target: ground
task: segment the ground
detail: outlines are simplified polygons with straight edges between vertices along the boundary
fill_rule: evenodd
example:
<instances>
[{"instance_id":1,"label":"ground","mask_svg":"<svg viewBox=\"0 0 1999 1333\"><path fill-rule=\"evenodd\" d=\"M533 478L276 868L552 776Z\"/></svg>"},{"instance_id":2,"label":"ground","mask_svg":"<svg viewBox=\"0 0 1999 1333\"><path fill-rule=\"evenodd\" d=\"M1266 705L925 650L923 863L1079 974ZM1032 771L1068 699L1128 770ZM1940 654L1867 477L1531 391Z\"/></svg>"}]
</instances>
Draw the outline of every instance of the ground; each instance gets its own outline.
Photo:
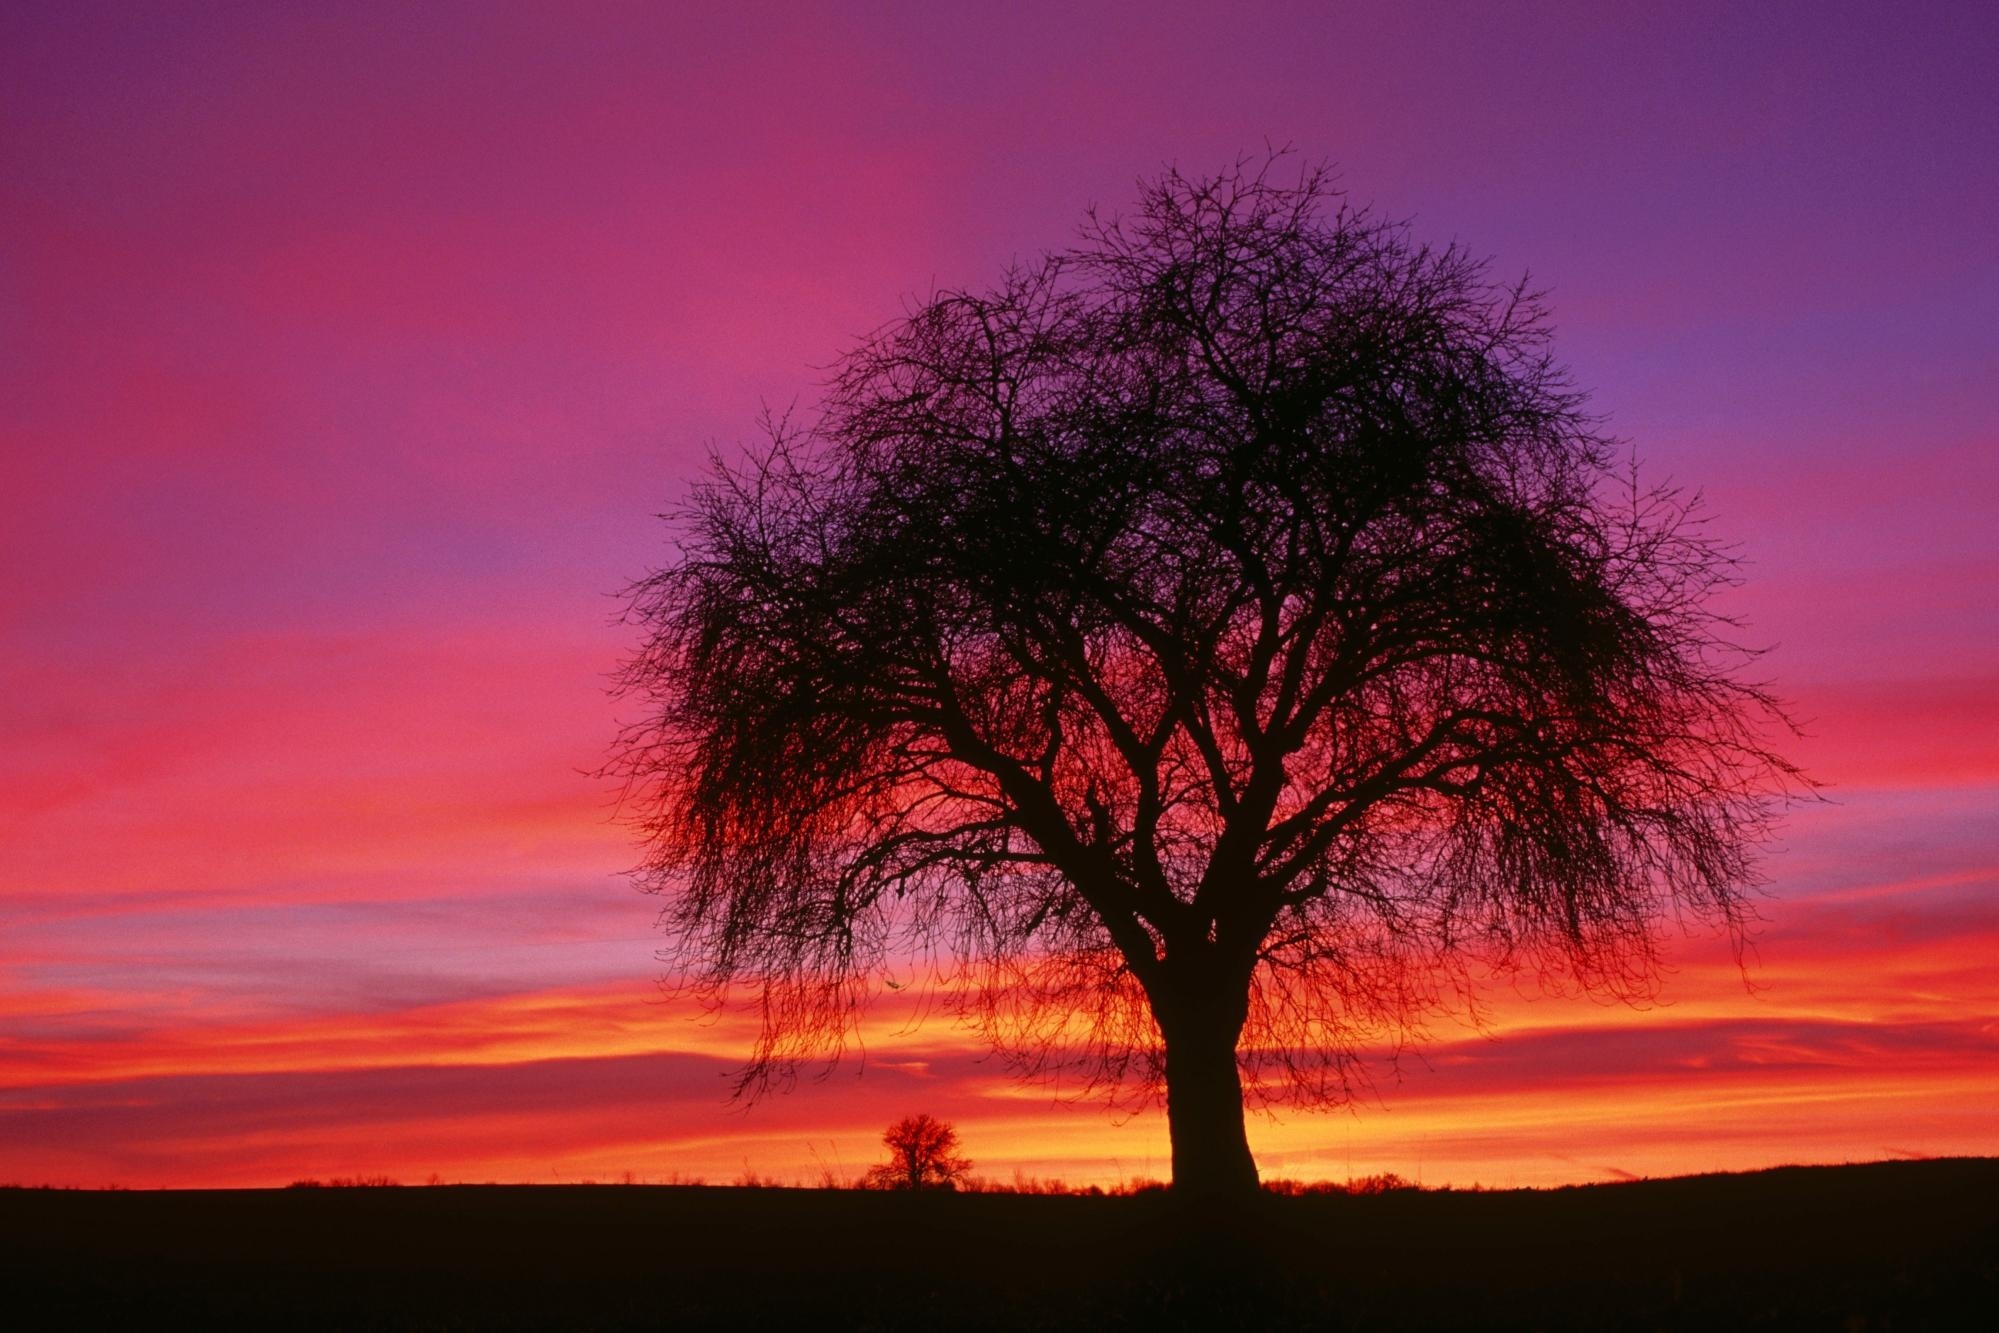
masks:
<instances>
[{"instance_id":1,"label":"ground","mask_svg":"<svg viewBox=\"0 0 1999 1333\"><path fill-rule=\"evenodd\" d=\"M187 1192L0 1191L0 1321L13 1328L201 1325L304 1328L1033 1329L1670 1329L1985 1330L1999 1304L1999 1158L1809 1168L1546 1191L1427 1192L1261 1199L1237 1216L1182 1210L1171 1197L915 1196L832 1191L640 1186L433 1187Z\"/></svg>"}]
</instances>

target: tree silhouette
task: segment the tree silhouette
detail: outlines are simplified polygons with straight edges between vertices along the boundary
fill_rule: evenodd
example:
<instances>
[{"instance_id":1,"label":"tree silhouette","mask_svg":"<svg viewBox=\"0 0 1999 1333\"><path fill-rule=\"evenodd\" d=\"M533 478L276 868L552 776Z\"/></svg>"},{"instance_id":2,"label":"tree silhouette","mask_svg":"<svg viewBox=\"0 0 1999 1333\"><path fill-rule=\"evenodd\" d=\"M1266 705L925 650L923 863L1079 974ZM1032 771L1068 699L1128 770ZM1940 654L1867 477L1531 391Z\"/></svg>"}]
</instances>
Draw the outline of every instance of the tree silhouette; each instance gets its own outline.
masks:
<instances>
[{"instance_id":1,"label":"tree silhouette","mask_svg":"<svg viewBox=\"0 0 1999 1333\"><path fill-rule=\"evenodd\" d=\"M893 1123L884 1134L883 1142L890 1152L890 1161L871 1167L862 1182L869 1188L917 1191L955 1188L972 1167L970 1161L957 1155L958 1139L954 1127L927 1114L915 1114Z\"/></svg>"},{"instance_id":2,"label":"tree silhouette","mask_svg":"<svg viewBox=\"0 0 1999 1333\"><path fill-rule=\"evenodd\" d=\"M1480 968L1511 968L1629 996L1651 984L1661 919L1718 920L1740 940L1754 844L1796 773L1763 740L1783 720L1710 600L1735 569L1681 493L1643 486L1550 355L1543 305L1524 285L1499 286L1460 248L1434 249L1339 198L1319 171L1283 184L1269 164L1149 182L1129 217L1089 215L1077 248L1013 270L991 291L942 293L845 355L810 426L766 419L767 445L715 468L675 516L677 557L634 587L630 614L646 635L620 683L646 710L614 758L647 843L641 882L667 895L665 961L706 1000L744 985L761 1001L762 1033L737 1091L752 1096L844 1043L887 964L927 959L940 992L1025 1074L1074 1070L1095 1090L1166 1097L1176 1188L1212 1194L1255 1188L1244 1103L1317 1105L1349 1093L1362 1046L1411 1038L1434 1007L1470 1002Z\"/></svg>"}]
</instances>

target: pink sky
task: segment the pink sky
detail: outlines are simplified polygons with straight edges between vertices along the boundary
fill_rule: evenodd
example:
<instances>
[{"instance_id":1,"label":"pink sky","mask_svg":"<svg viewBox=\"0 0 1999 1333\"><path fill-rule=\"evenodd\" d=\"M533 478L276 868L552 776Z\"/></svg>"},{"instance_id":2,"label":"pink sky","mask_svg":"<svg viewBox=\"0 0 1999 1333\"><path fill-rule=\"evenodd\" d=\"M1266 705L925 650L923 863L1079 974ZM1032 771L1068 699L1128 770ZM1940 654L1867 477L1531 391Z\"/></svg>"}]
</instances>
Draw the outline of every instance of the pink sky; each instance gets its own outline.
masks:
<instances>
[{"instance_id":1,"label":"pink sky","mask_svg":"<svg viewBox=\"0 0 1999 1333\"><path fill-rule=\"evenodd\" d=\"M1772 884L1747 988L1720 940L1690 938L1653 1009L1498 992L1490 1035L1448 1029L1349 1110L1251 1124L1266 1174L1527 1183L1886 1155L1999 1152L1999 457L1999 113L1988 72L1999 23L1978 5L727 6L355 5L314 13L267 7L14 4L0 22L0 1182L257 1185L338 1173L519 1180L858 1172L888 1119L919 1109L953 1118L980 1170L1105 1181L1166 1173L1164 1124L1014 1084L946 1024L883 1011L866 1060L746 1112L723 1101L741 1029L694 1024L657 995L653 903L620 876L636 855L593 778L618 720L603 681L629 644L610 595L664 557L663 510L713 447L748 439L760 405L802 404L842 347L937 287L988 283L1009 260L1066 244L1086 204L1120 207L1164 163L1204 172L1273 141L1336 163L1351 195L1549 287L1561 354L1652 474L1703 487L1750 580L1731 597L1810 734L1793 748L1831 800L1797 812L1765 864Z\"/></svg>"}]
</instances>

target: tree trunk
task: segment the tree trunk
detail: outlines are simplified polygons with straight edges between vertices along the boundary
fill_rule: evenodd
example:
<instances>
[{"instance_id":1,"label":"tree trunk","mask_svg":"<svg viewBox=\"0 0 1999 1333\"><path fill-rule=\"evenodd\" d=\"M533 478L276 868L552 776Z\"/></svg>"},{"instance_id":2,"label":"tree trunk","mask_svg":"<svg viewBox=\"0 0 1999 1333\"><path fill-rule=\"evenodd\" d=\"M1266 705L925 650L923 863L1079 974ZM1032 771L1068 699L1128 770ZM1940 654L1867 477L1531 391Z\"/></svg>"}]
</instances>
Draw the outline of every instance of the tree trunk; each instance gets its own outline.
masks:
<instances>
[{"instance_id":1,"label":"tree trunk","mask_svg":"<svg viewBox=\"0 0 1999 1333\"><path fill-rule=\"evenodd\" d=\"M1258 1172L1246 1138L1242 1088L1235 1047L1241 1024L1214 1021L1213 1015L1200 1015L1189 1023L1162 1028L1166 1043L1165 1071L1174 1193L1204 1199L1240 1198L1254 1195L1259 1186Z\"/></svg>"}]
</instances>

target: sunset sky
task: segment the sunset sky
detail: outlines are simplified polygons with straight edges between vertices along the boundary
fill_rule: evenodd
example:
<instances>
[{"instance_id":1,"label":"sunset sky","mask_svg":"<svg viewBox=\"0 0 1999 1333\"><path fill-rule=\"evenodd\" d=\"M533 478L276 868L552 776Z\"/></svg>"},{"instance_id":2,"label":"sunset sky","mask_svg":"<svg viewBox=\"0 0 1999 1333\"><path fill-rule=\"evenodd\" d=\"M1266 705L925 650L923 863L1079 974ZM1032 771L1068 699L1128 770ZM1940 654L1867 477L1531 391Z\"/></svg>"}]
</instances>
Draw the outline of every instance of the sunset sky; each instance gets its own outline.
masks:
<instances>
[{"instance_id":1,"label":"sunset sky","mask_svg":"<svg viewBox=\"0 0 1999 1333\"><path fill-rule=\"evenodd\" d=\"M1828 799L1794 810L1764 862L1769 888L1745 975L1720 937L1673 935L1660 1004L1641 1009L1502 986L1483 1031L1445 1023L1350 1108L1250 1123L1264 1175L1318 1178L1391 1171L1432 1184L1532 1184L1999 1149L1999 177L1998 8L1972 4L932 4L7 5L0 12L0 1184L277 1185L306 1175L546 1181L857 1175L891 1118L924 1110L955 1122L979 1172L1107 1183L1168 1174L1165 1122L1014 1081L949 1022L883 1006L860 1058L747 1110L726 1100L750 1030L662 998L652 900L622 876L637 854L597 768L621 718L605 679L634 641L614 594L669 555L659 520L711 450L750 440L762 404L806 410L839 351L936 289L990 283L1008 262L1069 244L1085 206L1122 207L1165 164L1202 174L1273 142L1334 163L1348 195L1547 288L1561 357L1650 475L1699 487L1747 565L1730 602L1809 734L1788 746Z\"/></svg>"}]
</instances>

